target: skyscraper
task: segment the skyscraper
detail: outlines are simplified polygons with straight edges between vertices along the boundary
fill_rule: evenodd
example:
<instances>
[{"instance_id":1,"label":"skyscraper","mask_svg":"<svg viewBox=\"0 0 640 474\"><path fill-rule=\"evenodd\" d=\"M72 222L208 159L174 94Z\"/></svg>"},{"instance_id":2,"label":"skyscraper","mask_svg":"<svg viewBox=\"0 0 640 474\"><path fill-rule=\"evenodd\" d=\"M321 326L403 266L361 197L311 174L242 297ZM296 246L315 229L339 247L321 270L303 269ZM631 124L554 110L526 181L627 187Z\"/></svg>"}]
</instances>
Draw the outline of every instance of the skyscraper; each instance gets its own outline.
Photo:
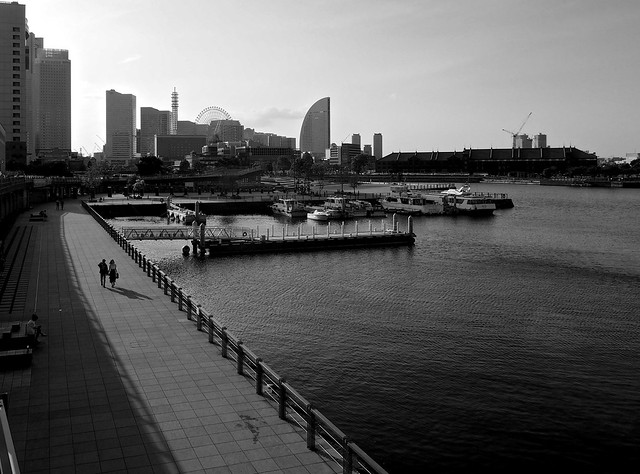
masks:
<instances>
[{"instance_id":1,"label":"skyscraper","mask_svg":"<svg viewBox=\"0 0 640 474\"><path fill-rule=\"evenodd\" d=\"M155 153L155 135L161 136L170 134L171 123L171 112L167 111L160 111L151 107L140 107L140 114L141 121L140 132L140 152L142 156Z\"/></svg>"},{"instance_id":2,"label":"skyscraper","mask_svg":"<svg viewBox=\"0 0 640 474\"><path fill-rule=\"evenodd\" d=\"M136 152L136 97L131 94L122 94L112 89L106 92L106 150L105 148L106 159L116 166L127 166L130 162Z\"/></svg>"},{"instance_id":3,"label":"skyscraper","mask_svg":"<svg viewBox=\"0 0 640 474\"><path fill-rule=\"evenodd\" d=\"M316 158L324 158L326 149L330 148L330 97L325 97L313 104L306 114L303 121L300 134L300 152L310 152Z\"/></svg>"},{"instance_id":4,"label":"skyscraper","mask_svg":"<svg viewBox=\"0 0 640 474\"><path fill-rule=\"evenodd\" d=\"M171 101L172 107L171 111L170 134L175 136L178 132L178 109L179 105L178 94L174 86L174 90L171 95Z\"/></svg>"},{"instance_id":5,"label":"skyscraper","mask_svg":"<svg viewBox=\"0 0 640 474\"><path fill-rule=\"evenodd\" d=\"M40 48L36 53L32 78L33 94L32 100L33 108L35 144L35 151L59 149L66 152L71 152L71 66L67 50Z\"/></svg>"},{"instance_id":6,"label":"skyscraper","mask_svg":"<svg viewBox=\"0 0 640 474\"><path fill-rule=\"evenodd\" d=\"M26 144L28 136L27 97L26 77L27 51L25 43L28 36L28 29L25 13L25 6L12 1L12 3L0 3L0 125L4 127L6 138L6 157L0 165L3 172L7 163L14 162L26 164Z\"/></svg>"},{"instance_id":7,"label":"skyscraper","mask_svg":"<svg viewBox=\"0 0 640 474\"><path fill-rule=\"evenodd\" d=\"M361 145L361 138L360 134L352 134L352 138L351 142L353 145L357 145L359 148Z\"/></svg>"},{"instance_id":8,"label":"skyscraper","mask_svg":"<svg viewBox=\"0 0 640 474\"><path fill-rule=\"evenodd\" d=\"M375 159L379 159L382 158L383 154L382 135L381 133L375 133L373 136L373 155Z\"/></svg>"}]
</instances>

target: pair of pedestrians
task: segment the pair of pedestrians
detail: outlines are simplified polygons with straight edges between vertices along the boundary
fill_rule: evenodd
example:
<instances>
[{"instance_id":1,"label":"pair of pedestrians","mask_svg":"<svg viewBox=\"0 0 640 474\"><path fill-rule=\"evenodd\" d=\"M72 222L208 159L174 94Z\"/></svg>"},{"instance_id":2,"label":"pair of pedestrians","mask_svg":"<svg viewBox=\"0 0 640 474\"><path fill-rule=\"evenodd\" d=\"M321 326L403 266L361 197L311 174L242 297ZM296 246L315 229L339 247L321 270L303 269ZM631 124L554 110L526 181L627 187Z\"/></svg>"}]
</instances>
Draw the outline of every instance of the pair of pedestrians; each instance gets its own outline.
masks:
<instances>
[{"instance_id":1,"label":"pair of pedestrians","mask_svg":"<svg viewBox=\"0 0 640 474\"><path fill-rule=\"evenodd\" d=\"M115 287L116 280L119 278L119 274L117 270L117 265L113 259L110 260L109 264L106 263L106 259L102 259L98 266L100 270L101 286L106 287L106 279L108 275L110 284L111 282L111 287Z\"/></svg>"}]
</instances>

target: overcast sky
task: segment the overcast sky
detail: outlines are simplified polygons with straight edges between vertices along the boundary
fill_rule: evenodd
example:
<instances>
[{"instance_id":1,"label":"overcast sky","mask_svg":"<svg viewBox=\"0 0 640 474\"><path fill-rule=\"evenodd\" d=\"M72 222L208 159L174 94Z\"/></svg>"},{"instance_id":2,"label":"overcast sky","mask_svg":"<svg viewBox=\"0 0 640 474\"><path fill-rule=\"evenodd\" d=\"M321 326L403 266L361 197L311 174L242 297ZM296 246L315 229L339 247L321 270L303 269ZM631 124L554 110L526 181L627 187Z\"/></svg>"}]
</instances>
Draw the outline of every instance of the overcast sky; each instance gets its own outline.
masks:
<instances>
[{"instance_id":1,"label":"overcast sky","mask_svg":"<svg viewBox=\"0 0 640 474\"><path fill-rule=\"evenodd\" d=\"M44 38L46 48L68 49L72 67L72 148L94 153L105 138L105 90L112 89L137 96L137 106L170 110L173 87L179 92L179 120L194 120L203 108L218 105L245 126L298 139L303 116L316 99L331 97L331 142L350 142L352 133L361 133L363 145L372 143L372 133L383 133L384 154L396 151L460 150L464 148L511 147L511 135L502 129L517 131L529 113L533 112L521 131L530 135L545 133L551 147L571 145L606 157L640 151L640 0L239 0L23 0L31 33Z\"/></svg>"}]
</instances>

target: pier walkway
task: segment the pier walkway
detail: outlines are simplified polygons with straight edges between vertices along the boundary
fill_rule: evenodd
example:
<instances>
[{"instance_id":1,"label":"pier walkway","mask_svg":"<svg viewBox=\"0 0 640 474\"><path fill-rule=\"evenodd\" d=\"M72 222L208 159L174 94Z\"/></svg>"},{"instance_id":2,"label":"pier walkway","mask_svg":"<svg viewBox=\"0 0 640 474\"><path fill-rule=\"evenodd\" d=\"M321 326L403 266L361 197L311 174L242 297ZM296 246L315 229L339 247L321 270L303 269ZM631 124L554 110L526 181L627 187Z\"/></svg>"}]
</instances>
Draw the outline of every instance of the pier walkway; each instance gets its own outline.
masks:
<instances>
[{"instance_id":1,"label":"pier walkway","mask_svg":"<svg viewBox=\"0 0 640 474\"><path fill-rule=\"evenodd\" d=\"M308 449L300 429L280 419L276 409L255 392L253 385L237 372L232 361L220 357L220 353L150 278L145 277L138 266L80 204L80 200L66 200L62 211L50 204L39 206L19 217L5 241L6 261L0 280L0 326L13 321L25 321L36 311L47 335L41 341L28 368L0 370L0 393L8 393L8 419L21 473L57 472L72 473L118 472L157 473L197 472L234 473L340 473L342 468ZM101 286L97 264L103 258L116 260L120 276L115 288ZM29 214L46 209L49 217L42 221L29 221Z\"/></svg>"}]
</instances>

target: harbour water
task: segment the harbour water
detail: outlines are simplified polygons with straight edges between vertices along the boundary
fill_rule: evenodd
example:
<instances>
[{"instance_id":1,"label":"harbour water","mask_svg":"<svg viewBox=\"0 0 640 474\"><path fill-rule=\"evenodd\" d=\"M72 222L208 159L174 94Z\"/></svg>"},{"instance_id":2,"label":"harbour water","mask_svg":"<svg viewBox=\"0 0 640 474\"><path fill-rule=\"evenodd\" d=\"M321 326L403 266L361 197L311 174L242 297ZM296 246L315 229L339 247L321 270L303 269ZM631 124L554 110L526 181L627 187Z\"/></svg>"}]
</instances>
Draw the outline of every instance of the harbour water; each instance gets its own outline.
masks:
<instances>
[{"instance_id":1,"label":"harbour water","mask_svg":"<svg viewBox=\"0 0 640 474\"><path fill-rule=\"evenodd\" d=\"M640 295L640 190L475 184L474 190L509 194L516 206L482 219L443 216L414 218L416 246L312 253L261 255L199 260L181 256L182 241L143 241L135 244L169 273L178 284L346 433L389 472L537 472L546 469L592 472L632 472L640 466ZM285 223L272 216L208 216L208 225L264 227ZM360 191L382 191L384 187L369 187Z\"/></svg>"}]
</instances>

